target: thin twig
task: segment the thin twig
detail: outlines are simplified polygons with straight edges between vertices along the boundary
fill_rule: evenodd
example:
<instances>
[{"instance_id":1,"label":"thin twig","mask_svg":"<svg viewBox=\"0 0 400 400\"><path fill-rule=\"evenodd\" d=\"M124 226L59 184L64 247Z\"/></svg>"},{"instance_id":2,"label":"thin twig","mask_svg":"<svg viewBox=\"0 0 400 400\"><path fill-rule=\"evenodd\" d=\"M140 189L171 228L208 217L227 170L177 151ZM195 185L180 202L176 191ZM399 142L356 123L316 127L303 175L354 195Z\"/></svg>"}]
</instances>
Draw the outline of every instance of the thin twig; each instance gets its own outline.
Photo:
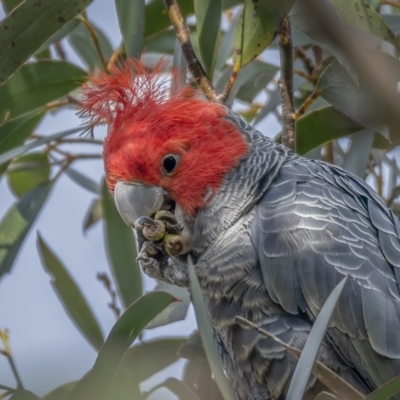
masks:
<instances>
[{"instance_id":1,"label":"thin twig","mask_svg":"<svg viewBox=\"0 0 400 400\"><path fill-rule=\"evenodd\" d=\"M311 95L307 98L298 110L298 111L293 114L293 120L295 121L301 117L306 111L314 102L319 96L320 95L318 90L315 89Z\"/></svg>"},{"instance_id":2,"label":"thin twig","mask_svg":"<svg viewBox=\"0 0 400 400\"><path fill-rule=\"evenodd\" d=\"M99 43L97 35L93 27L88 20L85 11L83 11L78 19L82 22L88 31L95 48L100 60L103 70L108 73L108 68Z\"/></svg>"},{"instance_id":3,"label":"thin twig","mask_svg":"<svg viewBox=\"0 0 400 400\"><path fill-rule=\"evenodd\" d=\"M293 44L291 38L290 20L287 16L283 21L280 34L279 46L281 65L281 76L278 81L278 84L282 99L282 143L287 147L295 151L295 121L293 117L294 113L293 88Z\"/></svg>"},{"instance_id":4,"label":"thin twig","mask_svg":"<svg viewBox=\"0 0 400 400\"><path fill-rule=\"evenodd\" d=\"M220 100L211 81L208 78L201 64L195 54L190 38L190 32L186 23L175 0L164 0L168 15L173 26L183 53L187 63L188 68L202 90L207 99L218 103Z\"/></svg>"},{"instance_id":5,"label":"thin twig","mask_svg":"<svg viewBox=\"0 0 400 400\"><path fill-rule=\"evenodd\" d=\"M294 69L293 72L297 75L304 78L305 79L314 84L318 81L318 78L314 76L310 75L307 73L303 71L298 69Z\"/></svg>"},{"instance_id":6,"label":"thin twig","mask_svg":"<svg viewBox=\"0 0 400 400\"><path fill-rule=\"evenodd\" d=\"M382 4L389 5L396 8L400 9L400 4L394 1L388 0L382 0Z\"/></svg>"},{"instance_id":7,"label":"thin twig","mask_svg":"<svg viewBox=\"0 0 400 400\"><path fill-rule=\"evenodd\" d=\"M326 152L325 157L325 161L331 164L334 164L334 155L333 146L333 142L331 141L332 142L328 142L325 147Z\"/></svg>"},{"instance_id":8,"label":"thin twig","mask_svg":"<svg viewBox=\"0 0 400 400\"><path fill-rule=\"evenodd\" d=\"M233 86L236 80L238 72L239 72L240 68L239 63L238 63L233 66L232 72L224 89L223 93L218 96L219 101L223 103L226 101Z\"/></svg>"},{"instance_id":9,"label":"thin twig","mask_svg":"<svg viewBox=\"0 0 400 400\"><path fill-rule=\"evenodd\" d=\"M9 363L14 376L17 382L17 387L20 389L24 389L24 387L22 383L22 381L16 367L13 359L9 342L9 338L8 331L7 329L3 330L0 330L0 338L3 344L4 349L1 352L7 359ZM9 391L9 388L5 389Z\"/></svg>"},{"instance_id":10,"label":"thin twig","mask_svg":"<svg viewBox=\"0 0 400 400\"><path fill-rule=\"evenodd\" d=\"M309 75L313 75L314 69L315 71L315 66L313 62L301 46L299 46L295 48L295 53L296 57L300 58L309 74Z\"/></svg>"},{"instance_id":11,"label":"thin twig","mask_svg":"<svg viewBox=\"0 0 400 400\"><path fill-rule=\"evenodd\" d=\"M2 384L0 384L0 390L5 390L9 392L13 392L17 390L15 389Z\"/></svg>"},{"instance_id":12,"label":"thin twig","mask_svg":"<svg viewBox=\"0 0 400 400\"><path fill-rule=\"evenodd\" d=\"M97 273L97 278L101 283L102 281L103 285L111 297L111 301L112 302L108 303L109 308L113 311L117 319L119 318L121 311L119 307L117 306L116 302L117 296L115 291L112 287L111 282L106 273Z\"/></svg>"},{"instance_id":13,"label":"thin twig","mask_svg":"<svg viewBox=\"0 0 400 400\"><path fill-rule=\"evenodd\" d=\"M59 41L55 43L55 49L56 53L61 60L65 61L66 59L66 54L61 42Z\"/></svg>"}]
</instances>

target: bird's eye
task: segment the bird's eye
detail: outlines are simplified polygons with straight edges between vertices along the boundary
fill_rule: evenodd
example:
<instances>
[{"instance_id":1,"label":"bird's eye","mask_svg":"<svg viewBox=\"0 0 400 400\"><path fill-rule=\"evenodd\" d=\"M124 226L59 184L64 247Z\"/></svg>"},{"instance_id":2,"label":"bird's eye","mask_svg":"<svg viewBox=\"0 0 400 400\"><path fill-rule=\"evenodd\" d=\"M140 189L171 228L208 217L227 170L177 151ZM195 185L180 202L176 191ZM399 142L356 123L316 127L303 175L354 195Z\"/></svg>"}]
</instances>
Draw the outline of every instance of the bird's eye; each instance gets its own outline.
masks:
<instances>
[{"instance_id":1,"label":"bird's eye","mask_svg":"<svg viewBox=\"0 0 400 400\"><path fill-rule=\"evenodd\" d=\"M163 158L162 164L164 172L169 173L173 172L176 167L178 163L178 156L174 155L168 155Z\"/></svg>"}]
</instances>

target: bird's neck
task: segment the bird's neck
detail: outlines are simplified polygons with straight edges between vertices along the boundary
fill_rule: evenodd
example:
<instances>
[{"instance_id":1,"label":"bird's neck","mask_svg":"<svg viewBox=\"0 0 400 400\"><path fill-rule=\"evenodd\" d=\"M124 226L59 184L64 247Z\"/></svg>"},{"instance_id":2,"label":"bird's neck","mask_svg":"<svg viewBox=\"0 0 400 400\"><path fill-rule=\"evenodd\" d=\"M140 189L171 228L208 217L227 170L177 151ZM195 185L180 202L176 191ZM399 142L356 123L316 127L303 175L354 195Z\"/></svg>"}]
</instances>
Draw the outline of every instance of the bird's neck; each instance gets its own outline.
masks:
<instances>
[{"instance_id":1,"label":"bird's neck","mask_svg":"<svg viewBox=\"0 0 400 400\"><path fill-rule=\"evenodd\" d=\"M236 125L249 144L249 151L236 167L226 175L219 190L212 197L207 206L200 210L192 224L192 242L193 254L195 258L203 254L221 233L225 231L246 214L257 204L276 176L281 166L288 158L293 157L293 153L283 146L264 136L258 131L248 124L237 114L230 112L226 118Z\"/></svg>"}]
</instances>

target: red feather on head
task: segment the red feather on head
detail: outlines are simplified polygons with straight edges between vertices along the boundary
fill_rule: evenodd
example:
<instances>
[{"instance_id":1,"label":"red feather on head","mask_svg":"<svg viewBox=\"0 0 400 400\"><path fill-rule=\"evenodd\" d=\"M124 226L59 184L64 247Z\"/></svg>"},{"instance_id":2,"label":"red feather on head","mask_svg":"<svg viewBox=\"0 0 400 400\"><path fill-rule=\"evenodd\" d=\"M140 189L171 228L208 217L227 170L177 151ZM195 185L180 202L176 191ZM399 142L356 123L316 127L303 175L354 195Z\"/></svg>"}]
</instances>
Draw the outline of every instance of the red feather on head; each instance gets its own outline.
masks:
<instances>
[{"instance_id":1,"label":"red feather on head","mask_svg":"<svg viewBox=\"0 0 400 400\"><path fill-rule=\"evenodd\" d=\"M206 101L201 98L199 90L186 86L180 91L172 93L167 81L172 79L173 88L177 76L173 70L166 80L164 71L166 67L165 61L160 61L151 72L140 61L129 59L120 67L113 66L108 74L101 72L95 73L83 87L82 106L82 115L90 120L92 125L103 123L108 125L109 131L105 141L103 154L108 186L112 193L117 181L130 181L159 186L168 191L173 199L190 215L194 215L197 210L205 206L210 197L205 198L210 189L214 194L220 187L224 176L239 163L240 159L248 150L248 145L236 126L224 118L227 114L227 110L223 105ZM179 164L171 174L166 174L162 167L162 159L169 154L178 155Z\"/></svg>"}]
</instances>

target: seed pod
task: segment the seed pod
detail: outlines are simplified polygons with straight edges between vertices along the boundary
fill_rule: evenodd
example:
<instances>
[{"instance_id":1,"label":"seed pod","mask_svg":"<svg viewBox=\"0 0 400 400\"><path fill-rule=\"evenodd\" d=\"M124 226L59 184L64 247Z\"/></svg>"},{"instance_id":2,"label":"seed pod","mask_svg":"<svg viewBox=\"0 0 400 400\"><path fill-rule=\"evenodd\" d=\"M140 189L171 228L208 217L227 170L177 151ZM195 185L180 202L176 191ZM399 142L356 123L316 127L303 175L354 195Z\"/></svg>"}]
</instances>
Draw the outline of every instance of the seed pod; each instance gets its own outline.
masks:
<instances>
[{"instance_id":1,"label":"seed pod","mask_svg":"<svg viewBox=\"0 0 400 400\"><path fill-rule=\"evenodd\" d=\"M161 210L156 213L153 220L159 220L163 222L165 224L167 232L173 234L179 234L183 229L183 225L179 222L177 220L173 214L169 211L165 210Z\"/></svg>"},{"instance_id":2,"label":"seed pod","mask_svg":"<svg viewBox=\"0 0 400 400\"><path fill-rule=\"evenodd\" d=\"M187 252L189 248L188 244L185 241L182 236L174 234L166 234L163 240L164 248L167 254L171 256L177 256L179 255Z\"/></svg>"},{"instance_id":3,"label":"seed pod","mask_svg":"<svg viewBox=\"0 0 400 400\"><path fill-rule=\"evenodd\" d=\"M166 231L165 226L163 222L156 220L154 220L150 222L152 223L145 223L143 227L143 236L147 239L151 241L156 241L161 240L164 236Z\"/></svg>"}]
</instances>

